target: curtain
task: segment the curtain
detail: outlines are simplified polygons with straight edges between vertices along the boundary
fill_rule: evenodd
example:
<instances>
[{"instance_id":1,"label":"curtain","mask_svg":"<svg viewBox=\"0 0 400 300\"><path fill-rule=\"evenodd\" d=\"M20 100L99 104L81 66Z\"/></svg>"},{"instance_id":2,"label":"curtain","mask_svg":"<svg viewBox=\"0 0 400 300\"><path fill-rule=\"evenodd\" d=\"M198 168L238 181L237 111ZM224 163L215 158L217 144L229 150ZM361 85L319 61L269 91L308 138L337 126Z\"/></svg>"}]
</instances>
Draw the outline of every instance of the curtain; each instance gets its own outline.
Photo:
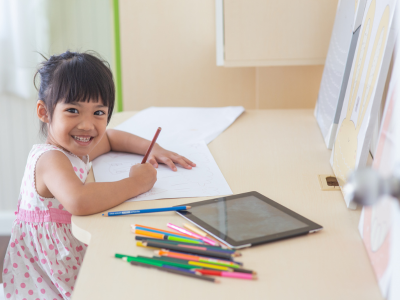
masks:
<instances>
[{"instance_id":1,"label":"curtain","mask_svg":"<svg viewBox=\"0 0 400 300\"><path fill-rule=\"evenodd\" d=\"M37 53L49 49L49 34L48 7L48 0L0 0L0 94L10 94L27 99L35 96L36 92L32 83L33 75L36 69L37 65L43 58Z\"/></svg>"},{"instance_id":2,"label":"curtain","mask_svg":"<svg viewBox=\"0 0 400 300\"><path fill-rule=\"evenodd\" d=\"M43 57L38 52L47 57L64 52L68 50L75 51L93 50L97 52L113 66L112 9L112 4L110 0L0 0L0 167L0 235L10 232L12 222L15 217L13 213L16 208L19 191L28 154L33 144L42 142L39 138L39 122L35 111L37 96L33 83L33 77L39 63L43 61Z\"/></svg>"}]
</instances>

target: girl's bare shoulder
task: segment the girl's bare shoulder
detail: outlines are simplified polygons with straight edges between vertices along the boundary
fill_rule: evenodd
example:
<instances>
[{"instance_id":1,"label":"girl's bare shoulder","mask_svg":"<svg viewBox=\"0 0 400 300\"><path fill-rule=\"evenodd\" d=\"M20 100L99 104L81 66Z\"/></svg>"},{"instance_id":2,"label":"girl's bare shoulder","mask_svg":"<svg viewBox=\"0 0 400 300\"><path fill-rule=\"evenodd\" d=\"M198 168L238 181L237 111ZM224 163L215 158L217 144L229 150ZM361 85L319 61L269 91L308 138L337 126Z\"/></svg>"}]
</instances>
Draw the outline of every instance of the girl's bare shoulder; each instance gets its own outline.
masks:
<instances>
[{"instance_id":1,"label":"girl's bare shoulder","mask_svg":"<svg viewBox=\"0 0 400 300\"><path fill-rule=\"evenodd\" d=\"M47 198L51 198L55 196L50 192L49 185L50 181L53 181L65 175L70 173L74 173L71 163L67 156L63 152L59 151L47 151L38 158L35 169L35 178L36 186L38 194L42 196Z\"/></svg>"}]
</instances>

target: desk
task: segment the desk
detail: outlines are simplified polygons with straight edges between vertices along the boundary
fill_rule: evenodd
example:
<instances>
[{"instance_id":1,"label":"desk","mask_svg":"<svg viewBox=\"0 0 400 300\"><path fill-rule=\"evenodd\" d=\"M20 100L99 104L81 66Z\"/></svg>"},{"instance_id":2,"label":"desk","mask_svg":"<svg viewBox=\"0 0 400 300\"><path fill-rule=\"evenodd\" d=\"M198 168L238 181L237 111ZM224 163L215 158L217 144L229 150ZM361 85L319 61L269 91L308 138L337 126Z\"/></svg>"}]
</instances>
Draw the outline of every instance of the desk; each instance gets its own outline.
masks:
<instances>
[{"instance_id":1,"label":"desk","mask_svg":"<svg viewBox=\"0 0 400 300\"><path fill-rule=\"evenodd\" d=\"M255 299L353 299L382 299L373 271L357 229L360 210L348 210L340 192L336 191L330 192L320 190L317 175L332 173L329 161L331 151L326 149L312 110L248 110L231 127L209 144L209 148L234 194L255 190L323 226L323 230L317 233L263 245L243 250L241 260L246 268L257 270L259 277L258 281L250 281L221 278L221 284L214 284L144 268L135 267L112 257L116 252L135 255L153 255L151 250L135 246L134 234L130 233L130 225L135 223L164 228L169 221L181 226L184 220L172 212L154 214L106 218L98 214L83 217L72 216L72 233L83 242L90 244L83 262L73 296L73 300L102 299ZM171 199L123 203L112 210L140 209L176 205L210 198ZM113 117L111 127L132 116L134 112L124 112Z\"/></svg>"}]
</instances>

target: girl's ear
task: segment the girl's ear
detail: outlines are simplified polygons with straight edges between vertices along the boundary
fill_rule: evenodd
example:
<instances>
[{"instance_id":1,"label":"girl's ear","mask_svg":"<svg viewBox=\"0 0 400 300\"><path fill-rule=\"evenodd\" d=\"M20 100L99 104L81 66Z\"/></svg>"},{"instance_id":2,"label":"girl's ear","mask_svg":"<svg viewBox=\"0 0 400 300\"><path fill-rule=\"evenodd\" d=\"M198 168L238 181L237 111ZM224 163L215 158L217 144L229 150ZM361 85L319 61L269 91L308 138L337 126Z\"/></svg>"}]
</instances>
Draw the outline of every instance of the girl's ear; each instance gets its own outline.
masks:
<instances>
[{"instance_id":1,"label":"girl's ear","mask_svg":"<svg viewBox=\"0 0 400 300\"><path fill-rule=\"evenodd\" d=\"M47 109L43 100L38 100L37 103L37 115L40 120L45 123L49 123L49 118Z\"/></svg>"}]
</instances>

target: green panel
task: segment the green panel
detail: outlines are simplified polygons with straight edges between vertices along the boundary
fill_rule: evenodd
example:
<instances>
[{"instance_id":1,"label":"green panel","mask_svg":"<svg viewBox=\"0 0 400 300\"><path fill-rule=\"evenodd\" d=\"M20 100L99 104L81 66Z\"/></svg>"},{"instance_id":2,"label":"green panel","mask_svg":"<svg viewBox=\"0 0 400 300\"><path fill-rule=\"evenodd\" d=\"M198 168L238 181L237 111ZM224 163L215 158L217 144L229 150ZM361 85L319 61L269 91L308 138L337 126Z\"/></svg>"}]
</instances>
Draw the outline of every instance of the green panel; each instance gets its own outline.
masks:
<instances>
[{"instance_id":1,"label":"green panel","mask_svg":"<svg viewBox=\"0 0 400 300\"><path fill-rule=\"evenodd\" d=\"M121 62L121 58L120 35L120 31L119 8L119 0L113 0L113 10L114 28L115 60L115 65L116 97L116 108L117 112L123 112L122 89L122 79Z\"/></svg>"}]
</instances>

